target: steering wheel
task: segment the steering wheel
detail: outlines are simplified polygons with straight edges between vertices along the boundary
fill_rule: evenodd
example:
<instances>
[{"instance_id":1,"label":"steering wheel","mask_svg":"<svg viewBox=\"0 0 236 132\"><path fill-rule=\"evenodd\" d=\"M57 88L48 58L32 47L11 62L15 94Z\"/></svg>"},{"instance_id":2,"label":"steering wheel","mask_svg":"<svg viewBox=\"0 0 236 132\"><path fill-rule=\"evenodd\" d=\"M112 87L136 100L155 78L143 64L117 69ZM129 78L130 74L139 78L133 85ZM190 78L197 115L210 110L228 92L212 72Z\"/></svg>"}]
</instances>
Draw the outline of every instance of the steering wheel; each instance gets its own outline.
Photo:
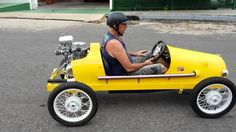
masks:
<instances>
[{"instance_id":1,"label":"steering wheel","mask_svg":"<svg viewBox=\"0 0 236 132\"><path fill-rule=\"evenodd\" d=\"M152 49L152 53L151 51L152 54L151 59L152 57L152 62L154 62L158 60L163 53L166 47L166 45L164 41L158 41L154 46Z\"/></svg>"}]
</instances>

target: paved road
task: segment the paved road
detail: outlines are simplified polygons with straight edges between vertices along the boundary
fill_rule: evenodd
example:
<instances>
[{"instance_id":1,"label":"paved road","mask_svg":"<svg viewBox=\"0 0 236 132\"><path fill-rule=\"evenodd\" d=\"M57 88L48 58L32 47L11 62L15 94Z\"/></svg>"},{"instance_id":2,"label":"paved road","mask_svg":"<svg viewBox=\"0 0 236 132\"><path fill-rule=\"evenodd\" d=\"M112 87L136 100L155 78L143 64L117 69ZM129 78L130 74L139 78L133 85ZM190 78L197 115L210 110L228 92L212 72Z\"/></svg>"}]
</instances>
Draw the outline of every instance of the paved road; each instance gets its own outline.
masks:
<instances>
[{"instance_id":1,"label":"paved road","mask_svg":"<svg viewBox=\"0 0 236 132\"><path fill-rule=\"evenodd\" d=\"M190 95L179 95L174 92L162 92L139 94L140 93L130 94L109 94L102 92L97 94L99 104L99 108L96 116L87 125L80 127L70 128L60 125L51 118L47 110L46 104L48 95L45 88L46 82L53 67L57 66L61 58L54 55L53 51L57 48L58 37L61 32L74 35L76 41L95 42L100 42L106 27L104 24L90 24L74 22L45 21L25 20L14 20L0 19L0 38L1 42L0 47L0 81L0 132L63 132L76 131L121 132L127 131L132 132L154 131L163 132L190 132L188 131L199 132L205 131L212 132L232 132L236 130L236 110L235 108L229 113L218 119L203 119L196 116L189 106ZM151 23L141 23L141 24L129 26L125 40L130 50L147 49L151 49L152 45L158 40L162 39L175 46L185 48L207 52L220 54L224 57L230 71L229 78L236 84L236 72L235 70L236 64L235 44L236 40L235 35L236 30L235 25L225 24L222 29L210 31L213 28L200 29L204 31L197 34L198 28L191 33L177 32L172 32L178 29L179 23L171 28L165 31L158 29L161 24ZM227 26L233 26L232 32L226 32ZM162 23L164 28L171 24ZM219 28L224 23L218 23Z\"/></svg>"}]
</instances>

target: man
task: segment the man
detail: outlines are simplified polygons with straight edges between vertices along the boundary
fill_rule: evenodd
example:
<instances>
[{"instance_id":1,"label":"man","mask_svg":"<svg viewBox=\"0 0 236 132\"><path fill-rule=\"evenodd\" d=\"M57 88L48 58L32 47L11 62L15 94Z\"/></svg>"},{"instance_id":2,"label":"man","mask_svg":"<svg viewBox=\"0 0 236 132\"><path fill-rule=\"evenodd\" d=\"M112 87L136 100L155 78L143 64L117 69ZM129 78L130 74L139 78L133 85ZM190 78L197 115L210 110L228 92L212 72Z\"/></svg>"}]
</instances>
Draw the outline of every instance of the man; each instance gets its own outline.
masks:
<instances>
[{"instance_id":1,"label":"man","mask_svg":"<svg viewBox=\"0 0 236 132\"><path fill-rule=\"evenodd\" d=\"M111 75L115 76L118 75L141 75L160 74L164 73L168 70L167 69L164 65L160 64L155 64L155 63L151 61L151 53L145 50L142 50L138 52L132 52L128 53L126 46L121 37L123 36L127 27L128 18L122 13L120 12L113 12L111 13L110 13L107 19L107 24L109 27L108 31L105 35L102 45L102 50L101 48L103 58L107 61L109 66L111 70Z\"/></svg>"}]
</instances>

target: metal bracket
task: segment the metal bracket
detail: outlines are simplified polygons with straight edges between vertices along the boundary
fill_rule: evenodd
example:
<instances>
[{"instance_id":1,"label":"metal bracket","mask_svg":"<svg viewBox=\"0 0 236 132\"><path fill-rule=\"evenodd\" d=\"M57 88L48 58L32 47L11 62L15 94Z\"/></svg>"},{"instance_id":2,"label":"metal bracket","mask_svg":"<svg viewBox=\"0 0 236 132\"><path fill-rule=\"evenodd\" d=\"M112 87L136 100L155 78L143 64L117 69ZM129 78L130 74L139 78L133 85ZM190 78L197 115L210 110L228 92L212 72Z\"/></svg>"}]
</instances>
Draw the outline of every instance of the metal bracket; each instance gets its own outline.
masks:
<instances>
[{"instance_id":1,"label":"metal bracket","mask_svg":"<svg viewBox=\"0 0 236 132\"><path fill-rule=\"evenodd\" d=\"M178 89L178 94L182 94L183 93L183 89Z\"/></svg>"}]
</instances>

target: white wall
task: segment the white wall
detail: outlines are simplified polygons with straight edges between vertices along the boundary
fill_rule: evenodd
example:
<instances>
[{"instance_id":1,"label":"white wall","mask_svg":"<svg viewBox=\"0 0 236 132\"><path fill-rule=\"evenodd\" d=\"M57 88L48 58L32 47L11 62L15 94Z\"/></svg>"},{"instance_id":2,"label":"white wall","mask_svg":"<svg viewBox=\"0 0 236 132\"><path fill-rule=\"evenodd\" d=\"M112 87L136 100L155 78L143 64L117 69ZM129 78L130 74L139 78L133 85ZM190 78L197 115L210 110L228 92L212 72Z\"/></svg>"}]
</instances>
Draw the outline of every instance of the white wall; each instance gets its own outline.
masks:
<instances>
[{"instance_id":1,"label":"white wall","mask_svg":"<svg viewBox=\"0 0 236 132\"><path fill-rule=\"evenodd\" d=\"M0 0L0 3L30 3L30 8L33 9L37 9L38 5L38 0Z\"/></svg>"},{"instance_id":2,"label":"white wall","mask_svg":"<svg viewBox=\"0 0 236 132\"><path fill-rule=\"evenodd\" d=\"M0 0L0 3L28 3L30 1L28 0Z\"/></svg>"}]
</instances>

